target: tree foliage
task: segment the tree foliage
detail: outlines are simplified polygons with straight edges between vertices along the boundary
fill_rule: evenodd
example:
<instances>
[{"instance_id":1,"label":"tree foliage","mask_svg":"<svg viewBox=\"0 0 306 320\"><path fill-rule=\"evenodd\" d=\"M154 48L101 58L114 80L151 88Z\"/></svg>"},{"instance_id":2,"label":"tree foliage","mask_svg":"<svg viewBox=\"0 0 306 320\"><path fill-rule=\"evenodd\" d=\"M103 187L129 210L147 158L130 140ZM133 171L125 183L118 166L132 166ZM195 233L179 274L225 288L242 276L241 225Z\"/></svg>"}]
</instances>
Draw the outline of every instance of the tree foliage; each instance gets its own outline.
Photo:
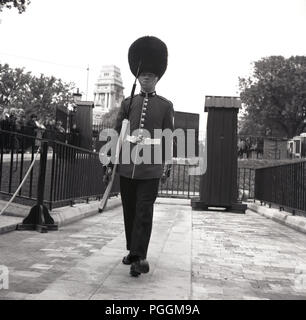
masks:
<instances>
[{"instance_id":1,"label":"tree foliage","mask_svg":"<svg viewBox=\"0 0 306 320\"><path fill-rule=\"evenodd\" d=\"M254 134L265 131L269 128L272 129L273 135L282 135L290 138L300 133L303 127L306 116L306 56L293 56L287 59L281 56L271 56L262 59L254 63L254 68L252 76L248 78L239 78L239 82L241 94L240 94L242 102L245 106L245 112L242 118L241 128L241 132L250 134L250 129L255 131Z\"/></svg>"},{"instance_id":2,"label":"tree foliage","mask_svg":"<svg viewBox=\"0 0 306 320\"><path fill-rule=\"evenodd\" d=\"M30 85L32 77L30 72L26 73L25 74L24 69L18 68L14 69L10 68L8 64L0 65L0 105L8 108L15 107L24 101L30 91Z\"/></svg>"},{"instance_id":3,"label":"tree foliage","mask_svg":"<svg viewBox=\"0 0 306 320\"><path fill-rule=\"evenodd\" d=\"M56 78L52 76L51 77L47 77L42 74L40 77L33 77L31 82L29 98L27 102L26 110L30 113L34 112L41 115L54 117L55 113L55 110L57 106L68 108L68 104L72 102L73 100L72 92L73 88L73 84L67 84Z\"/></svg>"},{"instance_id":4,"label":"tree foliage","mask_svg":"<svg viewBox=\"0 0 306 320\"><path fill-rule=\"evenodd\" d=\"M27 114L35 113L41 118L45 118L46 116L55 117L56 106L67 107L73 100L72 91L74 87L72 83L64 83L63 81L52 76L48 77L41 74L38 78L30 73L32 72L25 72L24 69L19 68L13 69L8 64L0 65L0 105L6 108L23 108Z\"/></svg>"},{"instance_id":5,"label":"tree foliage","mask_svg":"<svg viewBox=\"0 0 306 320\"><path fill-rule=\"evenodd\" d=\"M103 115L102 121L102 125L105 127L110 128L114 128L116 123L116 119L120 108L116 107L115 107L111 109L109 109L111 110L107 113Z\"/></svg>"},{"instance_id":6,"label":"tree foliage","mask_svg":"<svg viewBox=\"0 0 306 320\"><path fill-rule=\"evenodd\" d=\"M27 5L31 4L30 3L30 0L0 0L0 12L4 9L2 8L6 8L10 9L14 7L17 9L18 9L19 13L23 13L26 9Z\"/></svg>"}]
</instances>

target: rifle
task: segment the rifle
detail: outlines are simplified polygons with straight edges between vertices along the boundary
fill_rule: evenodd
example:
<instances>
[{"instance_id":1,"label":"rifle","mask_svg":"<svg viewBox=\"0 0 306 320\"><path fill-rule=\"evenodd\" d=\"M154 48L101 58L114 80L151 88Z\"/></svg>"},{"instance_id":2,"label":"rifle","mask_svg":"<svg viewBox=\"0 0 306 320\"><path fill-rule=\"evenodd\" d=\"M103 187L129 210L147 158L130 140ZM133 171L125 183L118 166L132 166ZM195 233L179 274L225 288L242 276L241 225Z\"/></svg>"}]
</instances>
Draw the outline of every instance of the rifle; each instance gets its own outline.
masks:
<instances>
[{"instance_id":1,"label":"rifle","mask_svg":"<svg viewBox=\"0 0 306 320\"><path fill-rule=\"evenodd\" d=\"M138 77L141 64L140 60L138 67L138 69L136 77L132 88L131 95L130 104L129 102L128 111L126 117L122 122L122 125L119 137L117 141L116 147L115 162L112 169L112 174L102 198L102 199L99 205L98 211L99 213L103 212L104 208L105 208L112 188L115 177L116 171L119 161L120 154L122 146L122 144L126 135L127 130L129 122L129 116L130 110L134 96Z\"/></svg>"},{"instance_id":2,"label":"rifle","mask_svg":"<svg viewBox=\"0 0 306 320\"><path fill-rule=\"evenodd\" d=\"M122 146L127 130L129 122L127 119L123 119L122 126L120 134L117 143L116 148L115 161L112 170L111 177L106 188L99 206L98 212L101 213L104 209L105 208L112 188L115 177L117 166L118 166L119 158Z\"/></svg>"}]
</instances>

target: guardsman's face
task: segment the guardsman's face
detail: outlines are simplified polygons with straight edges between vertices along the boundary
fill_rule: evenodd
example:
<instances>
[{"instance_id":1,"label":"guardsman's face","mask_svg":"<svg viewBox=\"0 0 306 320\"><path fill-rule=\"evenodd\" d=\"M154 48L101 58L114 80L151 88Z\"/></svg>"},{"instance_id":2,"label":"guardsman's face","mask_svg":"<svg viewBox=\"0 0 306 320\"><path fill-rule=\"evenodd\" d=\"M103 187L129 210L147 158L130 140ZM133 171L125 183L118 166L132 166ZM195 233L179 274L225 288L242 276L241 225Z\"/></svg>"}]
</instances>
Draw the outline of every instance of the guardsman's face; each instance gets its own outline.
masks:
<instances>
[{"instance_id":1,"label":"guardsman's face","mask_svg":"<svg viewBox=\"0 0 306 320\"><path fill-rule=\"evenodd\" d=\"M158 81L158 77L155 74L147 72L142 72L139 76L139 78L138 79L141 86L141 89L146 92L151 92L155 91L155 87Z\"/></svg>"}]
</instances>

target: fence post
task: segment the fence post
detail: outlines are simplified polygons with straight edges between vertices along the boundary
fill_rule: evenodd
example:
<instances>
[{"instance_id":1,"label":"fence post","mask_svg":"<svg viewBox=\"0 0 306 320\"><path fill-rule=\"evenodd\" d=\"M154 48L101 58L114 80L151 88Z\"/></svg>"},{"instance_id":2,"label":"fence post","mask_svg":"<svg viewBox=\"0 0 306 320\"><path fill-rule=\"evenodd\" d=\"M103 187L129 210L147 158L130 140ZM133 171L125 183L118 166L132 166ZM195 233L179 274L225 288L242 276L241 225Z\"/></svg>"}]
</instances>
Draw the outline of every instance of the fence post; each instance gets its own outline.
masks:
<instances>
[{"instance_id":1,"label":"fence post","mask_svg":"<svg viewBox=\"0 0 306 320\"><path fill-rule=\"evenodd\" d=\"M47 160L48 146L48 142L42 140L41 144L41 148L40 161L38 182L37 189L37 204L31 208L29 215L24 219L22 224L17 224L17 230L37 230L38 232L45 233L49 230L58 230L58 225L54 223L54 221L49 212L48 208L44 204L44 194L46 174Z\"/></svg>"}]
</instances>

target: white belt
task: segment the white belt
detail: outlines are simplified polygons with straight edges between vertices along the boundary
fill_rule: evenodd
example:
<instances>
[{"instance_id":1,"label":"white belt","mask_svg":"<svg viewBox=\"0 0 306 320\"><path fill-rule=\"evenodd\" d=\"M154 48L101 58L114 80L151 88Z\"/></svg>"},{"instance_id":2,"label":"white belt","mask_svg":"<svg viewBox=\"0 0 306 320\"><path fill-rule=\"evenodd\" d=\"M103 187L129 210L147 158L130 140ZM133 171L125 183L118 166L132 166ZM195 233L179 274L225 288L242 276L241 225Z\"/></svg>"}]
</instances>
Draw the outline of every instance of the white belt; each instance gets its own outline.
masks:
<instances>
[{"instance_id":1,"label":"white belt","mask_svg":"<svg viewBox=\"0 0 306 320\"><path fill-rule=\"evenodd\" d=\"M127 135L126 137L126 141L137 144L148 145L159 145L161 140L162 139L153 139L140 136L133 136Z\"/></svg>"}]
</instances>

